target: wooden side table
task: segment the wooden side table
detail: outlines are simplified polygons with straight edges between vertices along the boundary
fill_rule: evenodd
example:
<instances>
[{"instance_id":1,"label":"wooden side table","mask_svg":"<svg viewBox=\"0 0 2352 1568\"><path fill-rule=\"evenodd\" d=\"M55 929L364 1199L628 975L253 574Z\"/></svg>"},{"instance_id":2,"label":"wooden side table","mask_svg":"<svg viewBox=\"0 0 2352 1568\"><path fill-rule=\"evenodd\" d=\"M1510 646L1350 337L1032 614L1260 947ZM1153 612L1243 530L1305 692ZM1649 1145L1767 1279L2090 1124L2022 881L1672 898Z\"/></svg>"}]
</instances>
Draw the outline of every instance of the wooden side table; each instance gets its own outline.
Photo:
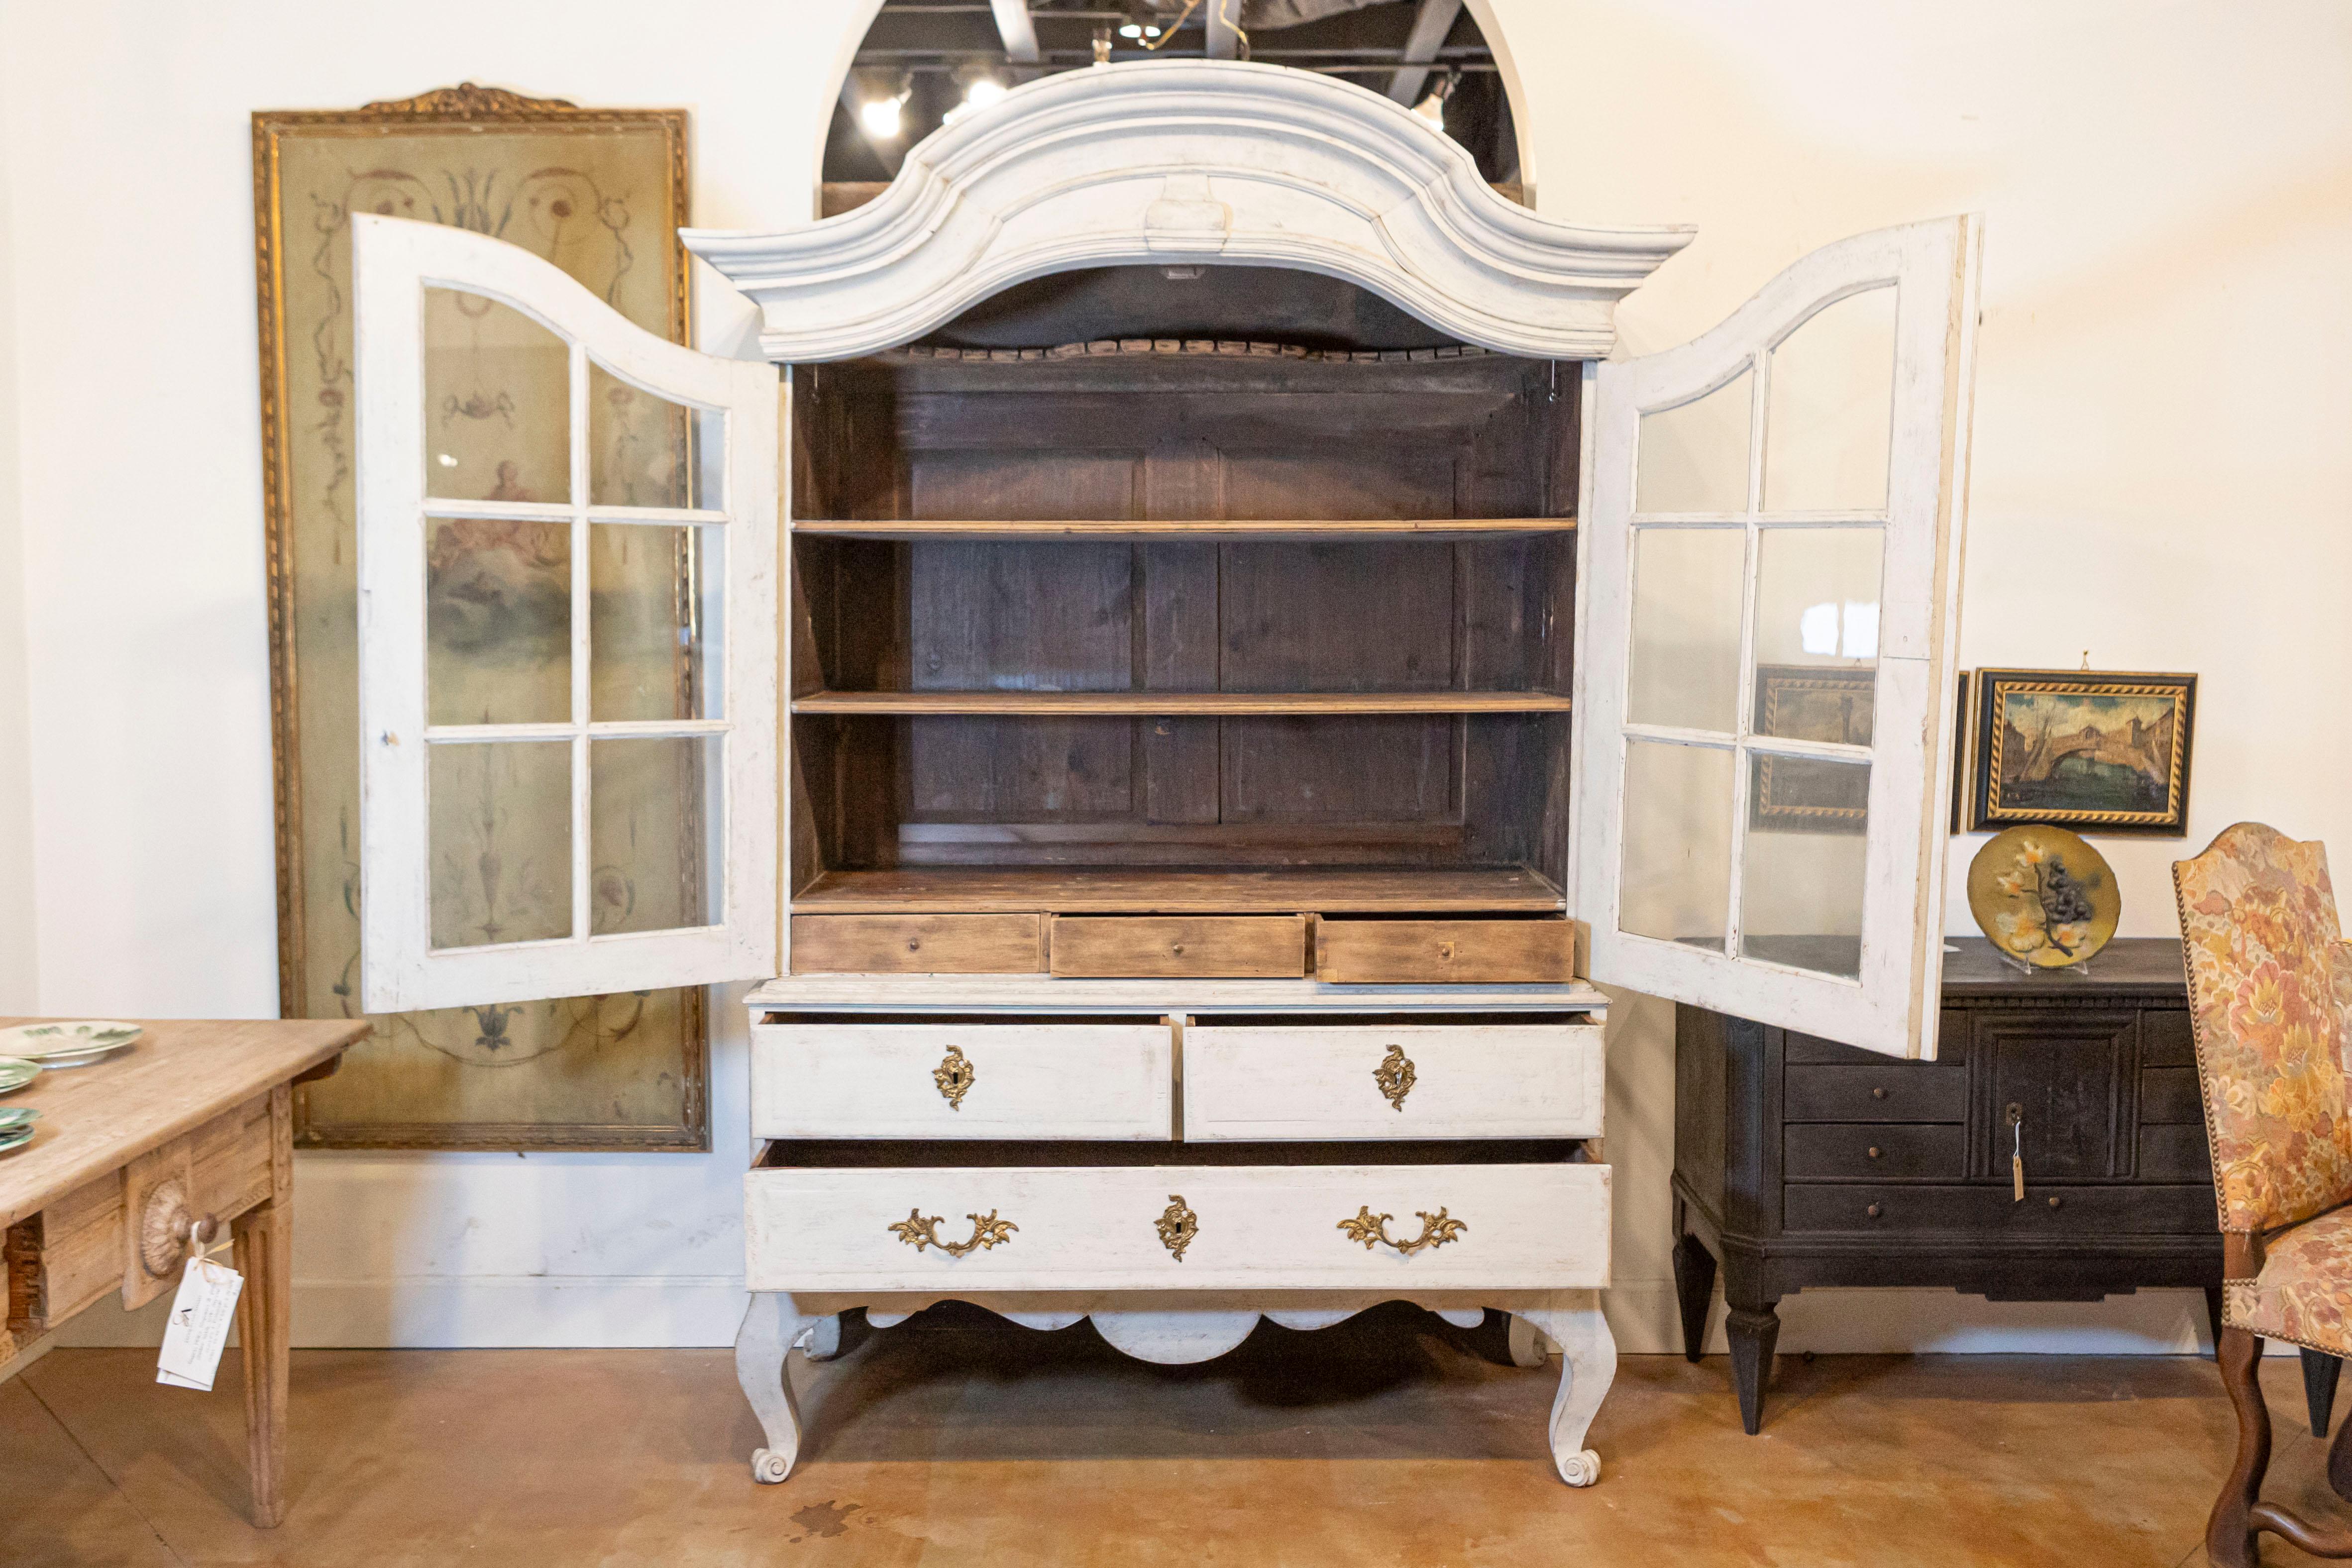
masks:
<instances>
[{"instance_id":1,"label":"wooden side table","mask_svg":"<svg viewBox=\"0 0 2352 1568\"><path fill-rule=\"evenodd\" d=\"M245 1280L236 1312L246 1368L246 1408L255 1523L273 1527L283 1519L289 1349L292 1085L331 1074L344 1050L370 1032L363 1021L149 1021L139 1042L98 1065L50 1072L0 1103L42 1110L31 1144L0 1159L0 1224L6 1227L7 1320L0 1337L0 1367L26 1353L55 1327L112 1293L132 1309L175 1287L192 1239L232 1229L236 1266ZM0 1027L37 1020L0 1017Z\"/></svg>"},{"instance_id":2,"label":"wooden side table","mask_svg":"<svg viewBox=\"0 0 2352 1568\"><path fill-rule=\"evenodd\" d=\"M2011 969L1979 938L1947 956L1937 1061L1905 1063L1787 1030L1687 1007L1677 1009L1674 1260L1688 1354L1696 1361L1719 1258L1734 1375L1746 1431L1758 1431L1783 1296L1811 1286L1943 1286L2000 1301L2095 1300L2142 1287L2201 1287L2218 1321L2221 1252L2179 944L2170 938L2118 940L2090 962L2090 974ZM2015 1199L2010 1160L2021 1145L2027 1196ZM2315 1371L2333 1391L2334 1362Z\"/></svg>"}]
</instances>

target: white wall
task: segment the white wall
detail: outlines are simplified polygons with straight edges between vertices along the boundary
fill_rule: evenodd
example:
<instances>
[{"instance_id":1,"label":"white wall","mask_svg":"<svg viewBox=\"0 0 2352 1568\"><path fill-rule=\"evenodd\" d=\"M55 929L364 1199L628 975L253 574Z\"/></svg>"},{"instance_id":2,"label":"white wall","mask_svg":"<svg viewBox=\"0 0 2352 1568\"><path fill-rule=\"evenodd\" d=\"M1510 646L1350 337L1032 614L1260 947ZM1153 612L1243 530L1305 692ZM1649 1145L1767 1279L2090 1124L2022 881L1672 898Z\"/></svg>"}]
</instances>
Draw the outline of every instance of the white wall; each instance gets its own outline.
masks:
<instances>
[{"instance_id":1,"label":"white wall","mask_svg":"<svg viewBox=\"0 0 2352 1568\"><path fill-rule=\"evenodd\" d=\"M1963 658L1969 663L2189 669L2204 675L2189 849L2242 816L2352 844L2344 697L2335 684L2352 647L2352 14L2335 5L1905 3L1490 0L1525 86L1544 212L1585 221L1696 222L1701 236L1622 311L1628 350L1657 349L1695 335L1804 251L1850 232L1970 209L1989 222ZM782 223L806 214L833 78L872 0L661 7L609 5L244 5L234 13L91 1L1 12L0 353L14 334L15 489L0 392L0 948L13 899L38 910L37 1001L45 1011L265 1015L274 1003L268 711L246 117L252 108L349 105L468 78L598 104L683 104L694 111L695 217L713 225ZM296 1333L306 1343L716 1343L732 1333L744 1095L740 1026L722 1006L710 1157L303 1157ZM2186 1346L2197 1298L2175 1291L2066 1308L2003 1307L1931 1292L1836 1292L1791 1300L1782 1348ZM1630 998L1612 1018L1609 1155L1619 1174L1616 1320L1628 1350L1669 1343L1666 1177L1672 1145L1670 1009ZM2126 935L2168 932L2169 841L2105 841L2125 884ZM11 500L21 501L30 715L12 710L7 643ZM697 281L705 342L740 342L742 313L707 273ZM37 753L29 827L9 827L9 758ZM27 837L39 846L29 889L9 862Z\"/></svg>"}]
</instances>

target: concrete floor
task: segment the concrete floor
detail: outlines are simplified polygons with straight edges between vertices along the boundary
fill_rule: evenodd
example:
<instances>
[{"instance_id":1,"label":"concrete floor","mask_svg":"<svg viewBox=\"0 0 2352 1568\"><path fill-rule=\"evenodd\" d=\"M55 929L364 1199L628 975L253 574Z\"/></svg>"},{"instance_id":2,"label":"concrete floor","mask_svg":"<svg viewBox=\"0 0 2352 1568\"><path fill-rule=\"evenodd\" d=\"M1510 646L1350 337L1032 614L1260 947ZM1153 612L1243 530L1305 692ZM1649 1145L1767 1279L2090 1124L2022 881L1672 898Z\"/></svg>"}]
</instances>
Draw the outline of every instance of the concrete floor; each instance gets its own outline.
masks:
<instances>
[{"instance_id":1,"label":"concrete floor","mask_svg":"<svg viewBox=\"0 0 2352 1568\"><path fill-rule=\"evenodd\" d=\"M869 1336L838 1362L793 1369L813 1427L801 1469L781 1488L753 1486L745 1461L759 1439L723 1351L297 1352L289 1517L274 1533L247 1526L236 1353L210 1396L156 1385L152 1351L58 1350L0 1388L0 1563L35 1565L344 1564L704 1564L1306 1565L1643 1564L2100 1564L2200 1563L2200 1532L2234 1436L2210 1364L2185 1358L1782 1357L1763 1435L1740 1433L1724 1361L1629 1356L1590 1439L1604 1457L1601 1485L1574 1491L1554 1479L1540 1436L1557 1374L1496 1365L1478 1340L1398 1305L1313 1335L1263 1326L1238 1352L1202 1366L1162 1369L1121 1358L1084 1325L1050 1336L1002 1325L904 1329ZM2273 1359L2264 1372L2280 1439L2270 1495L2325 1512L2324 1448L2304 1427L2295 1363ZM2308 1561L2273 1541L2265 1561Z\"/></svg>"}]
</instances>

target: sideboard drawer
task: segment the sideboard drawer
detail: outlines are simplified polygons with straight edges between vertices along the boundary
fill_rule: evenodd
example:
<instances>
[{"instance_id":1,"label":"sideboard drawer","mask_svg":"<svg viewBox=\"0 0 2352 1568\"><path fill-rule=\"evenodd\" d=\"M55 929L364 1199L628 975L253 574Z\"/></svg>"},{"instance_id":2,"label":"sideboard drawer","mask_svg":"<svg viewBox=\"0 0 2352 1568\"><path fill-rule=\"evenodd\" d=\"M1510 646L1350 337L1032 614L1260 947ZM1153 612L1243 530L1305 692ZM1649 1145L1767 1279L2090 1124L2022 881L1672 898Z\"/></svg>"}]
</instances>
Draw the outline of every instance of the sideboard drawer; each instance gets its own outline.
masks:
<instances>
[{"instance_id":1,"label":"sideboard drawer","mask_svg":"<svg viewBox=\"0 0 2352 1568\"><path fill-rule=\"evenodd\" d=\"M1316 976L1334 984L1563 983L1575 979L1575 924L1558 919L1391 920L1326 918L1318 925Z\"/></svg>"},{"instance_id":2,"label":"sideboard drawer","mask_svg":"<svg viewBox=\"0 0 2352 1568\"><path fill-rule=\"evenodd\" d=\"M1784 1119L1792 1122L1958 1123L1965 1121L1969 1069L1965 1065L1889 1061L1883 1065L1810 1065L1787 1067L1784 1078Z\"/></svg>"},{"instance_id":3,"label":"sideboard drawer","mask_svg":"<svg viewBox=\"0 0 2352 1568\"><path fill-rule=\"evenodd\" d=\"M751 1126L754 1138L845 1138L1168 1140L1172 1134L1173 1034L1167 1024L1135 1022L827 1022L761 1023L751 1030Z\"/></svg>"},{"instance_id":4,"label":"sideboard drawer","mask_svg":"<svg viewBox=\"0 0 2352 1568\"><path fill-rule=\"evenodd\" d=\"M1609 1283L1610 1168L1583 1163L1391 1166L1187 1166L895 1167L768 1166L747 1173L747 1286L753 1291L1350 1290L1578 1289ZM1402 1250L1431 1234L1445 1239Z\"/></svg>"},{"instance_id":5,"label":"sideboard drawer","mask_svg":"<svg viewBox=\"0 0 2352 1568\"><path fill-rule=\"evenodd\" d=\"M1587 1023L1439 1024L1381 1021L1342 1026L1236 1025L1205 1020L1188 1027L1183 1036L1183 1133L1187 1141L1547 1137L1593 1138L1601 1134L1604 1083L1602 1030Z\"/></svg>"},{"instance_id":6,"label":"sideboard drawer","mask_svg":"<svg viewBox=\"0 0 2352 1568\"><path fill-rule=\"evenodd\" d=\"M842 973L1034 974L1045 969L1044 916L1033 914L792 915L790 923L790 965L793 974Z\"/></svg>"},{"instance_id":7,"label":"sideboard drawer","mask_svg":"<svg viewBox=\"0 0 2352 1568\"><path fill-rule=\"evenodd\" d=\"M1783 1175L1787 1180L1909 1180L1959 1181L1967 1176L1967 1134L1962 1124L1809 1124L1784 1127Z\"/></svg>"},{"instance_id":8,"label":"sideboard drawer","mask_svg":"<svg viewBox=\"0 0 2352 1568\"><path fill-rule=\"evenodd\" d=\"M1300 977L1307 972L1307 922L1303 915L1253 916L1056 915L1048 922L1049 973L1062 977Z\"/></svg>"},{"instance_id":9,"label":"sideboard drawer","mask_svg":"<svg viewBox=\"0 0 2352 1568\"><path fill-rule=\"evenodd\" d=\"M1784 1192L1784 1225L1787 1231L1958 1231L1982 1234L2209 1234L2215 1226L2215 1202L2211 1186L2164 1185L2029 1186L2025 1200L2014 1202L2011 1186L2005 1182L1975 1186L1788 1185Z\"/></svg>"}]
</instances>

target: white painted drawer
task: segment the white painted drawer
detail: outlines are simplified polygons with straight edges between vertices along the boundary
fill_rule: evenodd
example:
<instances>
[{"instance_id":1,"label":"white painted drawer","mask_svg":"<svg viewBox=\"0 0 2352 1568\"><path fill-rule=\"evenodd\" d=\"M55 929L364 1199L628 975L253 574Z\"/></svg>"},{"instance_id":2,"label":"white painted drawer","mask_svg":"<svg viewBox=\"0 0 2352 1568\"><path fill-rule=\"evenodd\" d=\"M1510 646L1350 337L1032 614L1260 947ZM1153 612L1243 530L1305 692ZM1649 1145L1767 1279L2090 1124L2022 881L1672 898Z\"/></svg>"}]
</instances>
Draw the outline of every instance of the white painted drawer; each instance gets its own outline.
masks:
<instances>
[{"instance_id":1,"label":"white painted drawer","mask_svg":"<svg viewBox=\"0 0 2352 1568\"><path fill-rule=\"evenodd\" d=\"M1183 1040L1183 1129L1186 1141L1596 1137L1601 1134L1604 1089L1602 1031L1598 1025L1548 1022L1519 1024L1381 1023L1339 1026L1231 1026L1202 1020L1186 1028Z\"/></svg>"},{"instance_id":2,"label":"white painted drawer","mask_svg":"<svg viewBox=\"0 0 2352 1568\"><path fill-rule=\"evenodd\" d=\"M990 1022L984 1023L823 1023L756 1024L752 1029L751 1123L755 1138L841 1138L1168 1140L1172 1133L1172 1034L1162 1023Z\"/></svg>"},{"instance_id":3,"label":"white painted drawer","mask_svg":"<svg viewBox=\"0 0 2352 1568\"><path fill-rule=\"evenodd\" d=\"M1393 1166L1150 1166L1074 1167L760 1168L747 1174L747 1275L751 1291L1152 1290L1570 1289L1608 1284L1611 1222L1609 1166L1559 1163ZM1390 1239L1410 1244L1428 1228L1422 1213L1461 1224L1454 1239L1411 1252L1352 1239L1343 1222L1383 1217ZM1192 1213L1197 1228L1179 1259L1160 1235L1160 1221ZM1005 1225L995 1246L970 1246L989 1219ZM954 1257L925 1236L971 1249Z\"/></svg>"}]
</instances>

